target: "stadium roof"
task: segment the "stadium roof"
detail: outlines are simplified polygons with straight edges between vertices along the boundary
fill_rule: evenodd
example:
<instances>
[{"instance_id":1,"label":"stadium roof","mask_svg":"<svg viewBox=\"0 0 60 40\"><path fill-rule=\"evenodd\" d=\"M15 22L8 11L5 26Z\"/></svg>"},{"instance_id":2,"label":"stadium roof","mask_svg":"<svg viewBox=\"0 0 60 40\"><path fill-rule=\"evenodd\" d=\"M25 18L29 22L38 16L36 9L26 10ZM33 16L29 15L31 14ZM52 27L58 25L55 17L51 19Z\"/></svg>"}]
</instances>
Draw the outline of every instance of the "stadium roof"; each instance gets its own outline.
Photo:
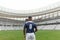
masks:
<instances>
[{"instance_id":1,"label":"stadium roof","mask_svg":"<svg viewBox=\"0 0 60 40\"><path fill-rule=\"evenodd\" d=\"M0 15L6 15L10 16L8 15L15 16L20 17L18 16L22 17L25 16L23 17L27 16L25 17L34 15L45 14L42 12L45 12L49 10L56 9L54 8L59 8L60 6L60 4L57 5L56 3L55 5L53 5L43 8L33 10L21 11L17 10L19 11L15 10L13 10L2 7L0 7Z\"/></svg>"},{"instance_id":2,"label":"stadium roof","mask_svg":"<svg viewBox=\"0 0 60 40\"><path fill-rule=\"evenodd\" d=\"M13 9L5 8L5 7L0 6L0 16L4 17L3 16L6 16L6 17L16 17L16 18L23 18L23 17L27 17L27 16L37 16L37 15L40 15L50 11L49 12L52 11L52 10L55 11L55 8L56 10L58 9L58 10L60 10L59 8L60 8L60 2L58 2L43 8L33 9L33 10L13 10ZM56 8L58 8L56 9ZM54 10L53 9L54 9Z\"/></svg>"}]
</instances>

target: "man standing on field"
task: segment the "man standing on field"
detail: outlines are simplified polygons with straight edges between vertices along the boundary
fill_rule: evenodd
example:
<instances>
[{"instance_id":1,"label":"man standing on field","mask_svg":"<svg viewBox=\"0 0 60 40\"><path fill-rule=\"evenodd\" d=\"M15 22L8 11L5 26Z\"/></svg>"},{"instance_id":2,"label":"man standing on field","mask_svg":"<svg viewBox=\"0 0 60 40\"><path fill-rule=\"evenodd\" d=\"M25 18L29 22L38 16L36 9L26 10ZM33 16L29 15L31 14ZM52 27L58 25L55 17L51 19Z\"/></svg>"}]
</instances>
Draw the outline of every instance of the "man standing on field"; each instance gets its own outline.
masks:
<instances>
[{"instance_id":1,"label":"man standing on field","mask_svg":"<svg viewBox=\"0 0 60 40\"><path fill-rule=\"evenodd\" d=\"M26 35L26 40L36 40L35 35L36 30L37 32L37 27L35 23L32 21L32 17L30 15L28 18L28 21L25 23L23 31L24 33L24 38Z\"/></svg>"}]
</instances>

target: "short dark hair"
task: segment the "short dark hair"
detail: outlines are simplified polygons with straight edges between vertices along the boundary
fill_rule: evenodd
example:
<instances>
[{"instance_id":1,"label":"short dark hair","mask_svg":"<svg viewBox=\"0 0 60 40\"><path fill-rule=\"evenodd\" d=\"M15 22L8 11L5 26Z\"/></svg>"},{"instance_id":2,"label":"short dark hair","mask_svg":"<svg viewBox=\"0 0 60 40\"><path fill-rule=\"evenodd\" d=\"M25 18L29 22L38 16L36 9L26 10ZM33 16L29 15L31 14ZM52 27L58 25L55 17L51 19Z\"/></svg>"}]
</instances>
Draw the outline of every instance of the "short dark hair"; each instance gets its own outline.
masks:
<instances>
[{"instance_id":1,"label":"short dark hair","mask_svg":"<svg viewBox=\"0 0 60 40\"><path fill-rule=\"evenodd\" d=\"M32 18L32 16L27 17L30 18Z\"/></svg>"}]
</instances>

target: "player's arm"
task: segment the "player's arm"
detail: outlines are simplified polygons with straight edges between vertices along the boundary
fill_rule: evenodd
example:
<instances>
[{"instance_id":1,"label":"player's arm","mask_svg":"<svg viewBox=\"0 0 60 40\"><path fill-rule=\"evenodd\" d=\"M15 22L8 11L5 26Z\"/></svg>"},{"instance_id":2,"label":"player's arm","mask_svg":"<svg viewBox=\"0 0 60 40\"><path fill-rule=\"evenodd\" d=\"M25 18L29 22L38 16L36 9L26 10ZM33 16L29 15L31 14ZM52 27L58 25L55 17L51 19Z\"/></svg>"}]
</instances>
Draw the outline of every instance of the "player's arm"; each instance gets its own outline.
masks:
<instances>
[{"instance_id":1,"label":"player's arm","mask_svg":"<svg viewBox=\"0 0 60 40\"><path fill-rule=\"evenodd\" d=\"M26 27L25 29L26 25L25 24L23 30L24 38L26 33Z\"/></svg>"},{"instance_id":2,"label":"player's arm","mask_svg":"<svg viewBox=\"0 0 60 40\"><path fill-rule=\"evenodd\" d=\"M25 32L25 26L23 29L24 36L25 34L26 30Z\"/></svg>"},{"instance_id":3,"label":"player's arm","mask_svg":"<svg viewBox=\"0 0 60 40\"><path fill-rule=\"evenodd\" d=\"M37 32L37 27L35 23L35 32Z\"/></svg>"}]
</instances>

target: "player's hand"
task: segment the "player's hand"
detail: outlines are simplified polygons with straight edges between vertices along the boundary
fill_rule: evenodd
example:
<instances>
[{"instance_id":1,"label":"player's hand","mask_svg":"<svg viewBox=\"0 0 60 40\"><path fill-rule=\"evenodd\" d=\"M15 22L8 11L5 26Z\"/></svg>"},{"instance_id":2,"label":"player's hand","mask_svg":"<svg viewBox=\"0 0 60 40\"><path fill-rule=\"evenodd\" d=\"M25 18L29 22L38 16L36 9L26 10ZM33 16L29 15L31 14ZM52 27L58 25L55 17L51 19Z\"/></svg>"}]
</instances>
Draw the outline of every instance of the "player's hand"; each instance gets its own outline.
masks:
<instances>
[{"instance_id":1,"label":"player's hand","mask_svg":"<svg viewBox=\"0 0 60 40\"><path fill-rule=\"evenodd\" d=\"M26 37L24 34L24 39Z\"/></svg>"}]
</instances>

